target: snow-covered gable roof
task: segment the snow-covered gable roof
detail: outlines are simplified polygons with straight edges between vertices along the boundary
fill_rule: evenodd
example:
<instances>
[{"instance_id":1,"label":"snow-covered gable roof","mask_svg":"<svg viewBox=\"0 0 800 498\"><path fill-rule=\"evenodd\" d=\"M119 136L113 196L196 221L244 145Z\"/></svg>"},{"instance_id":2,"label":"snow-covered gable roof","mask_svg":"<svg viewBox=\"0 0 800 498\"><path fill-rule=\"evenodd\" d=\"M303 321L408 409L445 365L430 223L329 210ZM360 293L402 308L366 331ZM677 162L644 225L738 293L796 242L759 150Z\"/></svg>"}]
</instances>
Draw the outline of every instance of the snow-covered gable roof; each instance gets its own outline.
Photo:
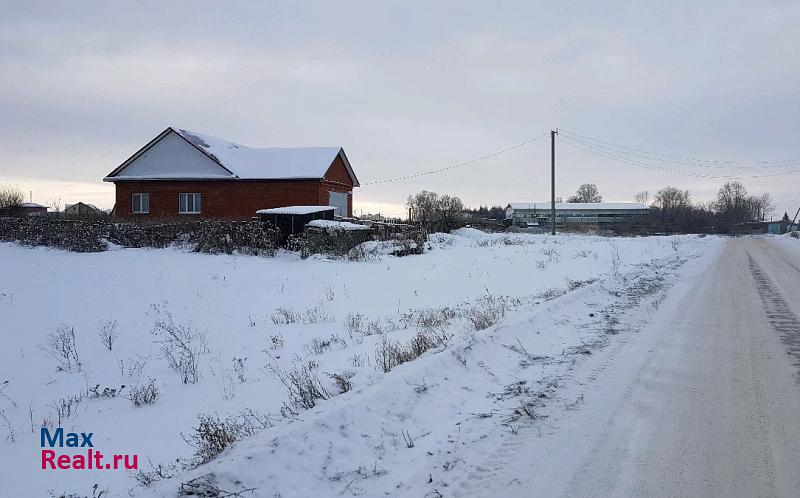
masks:
<instances>
[{"instance_id":1,"label":"snow-covered gable roof","mask_svg":"<svg viewBox=\"0 0 800 498\"><path fill-rule=\"evenodd\" d=\"M648 210L648 207L639 203L623 203L602 202L598 203L555 203L556 210L586 210L590 211L603 210ZM509 207L515 210L551 210L551 203L547 202L539 203L510 203Z\"/></svg>"},{"instance_id":2,"label":"snow-covered gable roof","mask_svg":"<svg viewBox=\"0 0 800 498\"><path fill-rule=\"evenodd\" d=\"M274 214L297 215L302 215L337 209L333 206L287 206L285 207L271 208L258 210L256 214Z\"/></svg>"},{"instance_id":3,"label":"snow-covered gable roof","mask_svg":"<svg viewBox=\"0 0 800 498\"><path fill-rule=\"evenodd\" d=\"M370 230L369 226L357 224L349 222L344 222L318 219L310 221L306 225L310 227L331 230L338 230L357 231Z\"/></svg>"},{"instance_id":4,"label":"snow-covered gable roof","mask_svg":"<svg viewBox=\"0 0 800 498\"><path fill-rule=\"evenodd\" d=\"M163 132L106 177L104 181L162 179L231 179L254 180L293 179L322 179L337 157L341 158L355 186L360 185L342 148L338 147L257 148L252 148L193 131L175 127L169 127ZM125 169L172 132L193 146L221 168L214 170L204 169L201 171L147 171L143 174L126 174Z\"/></svg>"},{"instance_id":5,"label":"snow-covered gable roof","mask_svg":"<svg viewBox=\"0 0 800 498\"><path fill-rule=\"evenodd\" d=\"M73 207L81 204L97 211L101 211L102 210L95 205L90 203L76 202L78 203L73 203L71 204L69 203L65 205L65 209L69 209Z\"/></svg>"}]
</instances>

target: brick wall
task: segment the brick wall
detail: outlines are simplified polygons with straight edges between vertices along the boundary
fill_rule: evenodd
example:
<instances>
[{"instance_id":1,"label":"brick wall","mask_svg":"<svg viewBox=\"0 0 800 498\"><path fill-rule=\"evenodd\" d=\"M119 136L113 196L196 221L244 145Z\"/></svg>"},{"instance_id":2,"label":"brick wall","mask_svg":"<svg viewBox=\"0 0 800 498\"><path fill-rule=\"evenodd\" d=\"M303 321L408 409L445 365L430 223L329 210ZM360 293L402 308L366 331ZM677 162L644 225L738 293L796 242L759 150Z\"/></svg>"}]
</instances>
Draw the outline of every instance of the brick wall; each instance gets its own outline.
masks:
<instances>
[{"instance_id":1,"label":"brick wall","mask_svg":"<svg viewBox=\"0 0 800 498\"><path fill-rule=\"evenodd\" d=\"M252 181L244 180L200 181L124 181L116 182L116 193L115 216L121 218L163 219L168 218L213 218L246 219L256 216L256 210L294 205L328 205L330 191L351 193L353 189L352 181L341 158L337 156L322 180ZM179 214L179 193L201 193L201 214ZM132 197L134 193L149 193L149 214L132 214ZM348 216L352 216L352 195L348 195Z\"/></svg>"},{"instance_id":2,"label":"brick wall","mask_svg":"<svg viewBox=\"0 0 800 498\"><path fill-rule=\"evenodd\" d=\"M321 196L322 184L319 180L299 181L234 181L168 181L116 182L115 216L121 218L151 218L155 219L174 218L214 218L247 219L256 216L257 209L295 205L318 205ZM179 214L179 193L201 193L201 214ZM149 214L132 214L132 197L133 193L149 193Z\"/></svg>"},{"instance_id":3,"label":"brick wall","mask_svg":"<svg viewBox=\"0 0 800 498\"><path fill-rule=\"evenodd\" d=\"M340 156L337 156L325 175L320 191L319 203L322 205L329 205L329 192L339 192L352 194L353 188L352 180L343 161ZM352 195L348 195L347 216L352 216Z\"/></svg>"},{"instance_id":4,"label":"brick wall","mask_svg":"<svg viewBox=\"0 0 800 498\"><path fill-rule=\"evenodd\" d=\"M344 163L340 156L337 155L333 162L324 176L324 179L333 182L338 183L352 187L352 181Z\"/></svg>"}]
</instances>

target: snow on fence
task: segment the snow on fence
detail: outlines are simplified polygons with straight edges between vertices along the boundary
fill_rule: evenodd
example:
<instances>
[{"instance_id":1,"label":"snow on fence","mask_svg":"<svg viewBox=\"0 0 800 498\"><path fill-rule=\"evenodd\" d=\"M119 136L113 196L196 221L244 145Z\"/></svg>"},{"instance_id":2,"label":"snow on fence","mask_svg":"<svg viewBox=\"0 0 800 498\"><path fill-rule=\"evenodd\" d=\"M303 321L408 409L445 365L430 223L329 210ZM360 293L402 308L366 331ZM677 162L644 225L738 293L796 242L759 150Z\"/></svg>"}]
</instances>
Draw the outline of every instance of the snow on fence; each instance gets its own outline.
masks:
<instances>
[{"instance_id":1,"label":"snow on fence","mask_svg":"<svg viewBox=\"0 0 800 498\"><path fill-rule=\"evenodd\" d=\"M392 231L377 225L370 226L347 222L340 222L325 220L315 220L308 223L305 230L301 234L290 237L286 247L299 252L304 259L313 254L324 254L356 260L368 259L379 254L389 254L402 255L422 253L427 239L427 232L420 227L406 225Z\"/></svg>"},{"instance_id":2,"label":"snow on fence","mask_svg":"<svg viewBox=\"0 0 800 498\"><path fill-rule=\"evenodd\" d=\"M278 229L262 221L203 220L187 222L125 222L115 223L108 220L89 219L83 220L69 220L47 217L0 217L0 241L20 243L24 245L53 247L76 252L102 252L115 245L131 248L162 248L175 244L189 246L194 252L217 253L234 253L273 255L278 247L281 239ZM299 251L304 258L312 254L322 254L353 259L365 259L378 254L394 254L401 255L422 253L428 233L420 227L404 225L388 229L383 225L370 226L346 222L315 220L302 234L289 237L287 249Z\"/></svg>"},{"instance_id":3,"label":"snow on fence","mask_svg":"<svg viewBox=\"0 0 800 498\"><path fill-rule=\"evenodd\" d=\"M273 227L255 221L203 220L188 222L140 223L132 222L117 223L101 220L67 220L44 217L28 217L24 218L0 218L0 241L17 243L34 246L46 246L78 252L99 252L107 250L110 244L138 248L144 247L161 248L174 244L189 244L195 252L221 253L274 254L277 247L278 233Z\"/></svg>"}]
</instances>

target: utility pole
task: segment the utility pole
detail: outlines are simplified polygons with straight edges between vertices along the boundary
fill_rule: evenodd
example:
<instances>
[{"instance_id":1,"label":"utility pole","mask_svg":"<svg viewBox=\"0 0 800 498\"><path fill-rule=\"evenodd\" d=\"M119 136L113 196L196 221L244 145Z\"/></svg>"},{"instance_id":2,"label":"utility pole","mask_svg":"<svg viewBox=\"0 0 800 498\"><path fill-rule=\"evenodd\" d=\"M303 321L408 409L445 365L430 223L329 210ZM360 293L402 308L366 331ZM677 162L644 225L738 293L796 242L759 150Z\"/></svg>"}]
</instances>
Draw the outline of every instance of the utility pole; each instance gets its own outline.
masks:
<instances>
[{"instance_id":1,"label":"utility pole","mask_svg":"<svg viewBox=\"0 0 800 498\"><path fill-rule=\"evenodd\" d=\"M551 235L556 235L555 201L555 139L557 132L556 130L551 130Z\"/></svg>"}]
</instances>

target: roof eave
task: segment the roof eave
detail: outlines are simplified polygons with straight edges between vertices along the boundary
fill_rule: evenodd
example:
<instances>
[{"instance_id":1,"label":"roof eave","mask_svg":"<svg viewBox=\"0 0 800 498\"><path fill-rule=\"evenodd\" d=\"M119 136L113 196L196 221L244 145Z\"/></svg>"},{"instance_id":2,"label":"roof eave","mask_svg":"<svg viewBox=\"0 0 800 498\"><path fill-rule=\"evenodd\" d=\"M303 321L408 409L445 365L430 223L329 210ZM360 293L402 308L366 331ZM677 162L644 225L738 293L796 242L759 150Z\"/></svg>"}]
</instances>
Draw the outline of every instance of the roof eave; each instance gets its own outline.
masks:
<instances>
[{"instance_id":1,"label":"roof eave","mask_svg":"<svg viewBox=\"0 0 800 498\"><path fill-rule=\"evenodd\" d=\"M222 163L217 157L205 150L188 139L178 130L170 126L169 129L176 133L180 137L215 163L234 176L237 174L224 165Z\"/></svg>"},{"instance_id":2,"label":"roof eave","mask_svg":"<svg viewBox=\"0 0 800 498\"><path fill-rule=\"evenodd\" d=\"M103 181L107 182L142 181L266 181L270 182L291 181L321 181L325 178L315 177L295 177L273 178L242 178L235 175L230 177L183 177L177 178L173 177L169 178L149 177L145 178L127 177L104 177Z\"/></svg>"}]
</instances>

